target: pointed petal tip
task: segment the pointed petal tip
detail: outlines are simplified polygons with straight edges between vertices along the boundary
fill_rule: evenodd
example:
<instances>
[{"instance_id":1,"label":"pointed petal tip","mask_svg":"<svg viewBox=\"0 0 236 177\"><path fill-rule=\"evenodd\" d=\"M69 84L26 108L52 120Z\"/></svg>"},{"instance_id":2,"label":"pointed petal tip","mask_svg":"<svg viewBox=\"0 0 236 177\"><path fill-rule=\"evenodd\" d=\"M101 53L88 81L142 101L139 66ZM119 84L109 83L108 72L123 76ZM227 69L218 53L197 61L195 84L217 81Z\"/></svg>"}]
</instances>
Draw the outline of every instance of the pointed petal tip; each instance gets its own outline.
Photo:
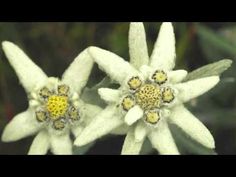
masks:
<instances>
[{"instance_id":1,"label":"pointed petal tip","mask_svg":"<svg viewBox=\"0 0 236 177\"><path fill-rule=\"evenodd\" d=\"M101 48L94 46L89 46L88 48L88 52L91 53L96 52L96 50L101 50Z\"/></svg>"},{"instance_id":2,"label":"pointed petal tip","mask_svg":"<svg viewBox=\"0 0 236 177\"><path fill-rule=\"evenodd\" d=\"M10 142L10 140L7 135L6 131L4 129L2 136L1 137L1 141L4 142Z\"/></svg>"},{"instance_id":3,"label":"pointed petal tip","mask_svg":"<svg viewBox=\"0 0 236 177\"><path fill-rule=\"evenodd\" d=\"M143 22L130 22L130 27L133 26L143 26Z\"/></svg>"},{"instance_id":4,"label":"pointed petal tip","mask_svg":"<svg viewBox=\"0 0 236 177\"><path fill-rule=\"evenodd\" d=\"M8 41L3 41L2 43L2 47L3 46L14 44L12 42Z\"/></svg>"},{"instance_id":5,"label":"pointed petal tip","mask_svg":"<svg viewBox=\"0 0 236 177\"><path fill-rule=\"evenodd\" d=\"M161 25L161 27L172 29L171 28L173 29L173 25L172 22L163 22Z\"/></svg>"},{"instance_id":6,"label":"pointed petal tip","mask_svg":"<svg viewBox=\"0 0 236 177\"><path fill-rule=\"evenodd\" d=\"M7 41L3 41L2 43L2 47L4 51L8 49L10 47L16 47L14 46L16 45L11 42Z\"/></svg>"}]
</instances>

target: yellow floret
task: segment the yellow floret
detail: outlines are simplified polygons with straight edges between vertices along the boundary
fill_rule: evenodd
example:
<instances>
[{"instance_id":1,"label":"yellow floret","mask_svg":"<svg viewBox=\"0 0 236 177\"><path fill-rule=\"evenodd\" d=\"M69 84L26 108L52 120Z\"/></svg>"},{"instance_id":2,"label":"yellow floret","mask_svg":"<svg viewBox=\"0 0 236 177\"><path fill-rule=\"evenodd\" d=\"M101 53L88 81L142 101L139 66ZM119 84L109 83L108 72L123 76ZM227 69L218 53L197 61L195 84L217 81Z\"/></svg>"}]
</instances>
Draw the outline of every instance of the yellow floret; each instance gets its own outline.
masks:
<instances>
[{"instance_id":1,"label":"yellow floret","mask_svg":"<svg viewBox=\"0 0 236 177\"><path fill-rule=\"evenodd\" d=\"M56 120L65 115L66 112L68 108L68 97L64 96L61 96L53 95L49 97L46 105L47 107L47 109L50 115L50 117L52 120Z\"/></svg>"},{"instance_id":2,"label":"yellow floret","mask_svg":"<svg viewBox=\"0 0 236 177\"><path fill-rule=\"evenodd\" d=\"M160 116L158 111L150 111L146 113L145 118L146 121L151 124L155 124L160 120Z\"/></svg>"},{"instance_id":3,"label":"yellow floret","mask_svg":"<svg viewBox=\"0 0 236 177\"><path fill-rule=\"evenodd\" d=\"M135 90L139 88L142 84L142 82L139 77L135 77L131 78L128 82L128 84L131 90Z\"/></svg>"}]
</instances>

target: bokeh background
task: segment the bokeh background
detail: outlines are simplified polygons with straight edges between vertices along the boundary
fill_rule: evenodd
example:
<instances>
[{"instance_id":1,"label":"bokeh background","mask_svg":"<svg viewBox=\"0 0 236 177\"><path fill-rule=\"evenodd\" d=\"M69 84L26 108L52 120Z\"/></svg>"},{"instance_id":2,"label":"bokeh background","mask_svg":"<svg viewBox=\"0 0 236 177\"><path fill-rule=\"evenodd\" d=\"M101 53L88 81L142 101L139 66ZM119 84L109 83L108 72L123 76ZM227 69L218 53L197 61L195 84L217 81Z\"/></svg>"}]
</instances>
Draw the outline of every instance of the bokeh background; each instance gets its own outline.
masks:
<instances>
[{"instance_id":1,"label":"bokeh background","mask_svg":"<svg viewBox=\"0 0 236 177\"><path fill-rule=\"evenodd\" d=\"M58 23L0 23L0 41L8 40L13 42L20 46L49 76L55 76L60 77L65 70L77 55L80 52L87 47L93 45L107 49L129 60L128 49L128 37L129 23ZM177 58L177 63L176 68L183 68L190 71L207 64L226 58L236 60L236 23L187 23L179 22L174 24L176 36ZM207 94L193 100L187 104L188 108L209 128L215 138L217 154L236 154L236 84L235 80L236 76L236 64L234 63L231 68L222 75L221 83ZM0 52L0 134L7 123L12 119L14 115L23 111L27 108L27 98L23 89L19 84L18 78L6 59L1 49ZM96 142L91 148L87 150L86 154L120 154L124 136L109 136ZM175 127L170 127L178 147L183 154L215 154L215 152L205 148L190 139ZM13 143L4 143L0 142L0 154L26 154L34 137L29 137ZM160 23L144 23L147 35L148 46L150 55L159 31ZM88 86L91 87L103 79L105 75L95 64L89 81ZM147 141L145 144L148 154L156 154L155 150L151 152Z\"/></svg>"}]
</instances>

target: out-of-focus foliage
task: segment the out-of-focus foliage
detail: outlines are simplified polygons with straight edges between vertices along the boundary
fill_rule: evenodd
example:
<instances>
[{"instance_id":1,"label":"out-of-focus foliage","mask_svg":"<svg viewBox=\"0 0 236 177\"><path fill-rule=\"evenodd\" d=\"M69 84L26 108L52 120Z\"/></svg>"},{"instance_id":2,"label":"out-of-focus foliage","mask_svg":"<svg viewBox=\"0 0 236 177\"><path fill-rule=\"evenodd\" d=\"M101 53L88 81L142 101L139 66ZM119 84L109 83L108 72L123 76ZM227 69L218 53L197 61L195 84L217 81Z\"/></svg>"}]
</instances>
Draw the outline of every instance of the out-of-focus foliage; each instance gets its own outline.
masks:
<instances>
[{"instance_id":1,"label":"out-of-focus foliage","mask_svg":"<svg viewBox=\"0 0 236 177\"><path fill-rule=\"evenodd\" d=\"M203 66L227 58L235 60L232 67L222 75L221 83L215 88L208 93L192 101L186 105L211 131L216 140L216 150L217 154L236 154L236 84L235 80L236 72L236 23L174 23L176 35L177 59L177 69L183 68L192 71ZM0 41L7 40L14 42L18 45L50 76L61 76L63 72L77 55L80 52L88 46L96 46L107 49L129 60L128 41L128 35L129 23L0 23ZM27 98L23 89L19 84L17 77L7 61L1 49L0 54L0 133L9 120L11 120L13 116L27 108ZM80 150L75 148L75 154L82 154L119 154L123 143L124 136L110 136L98 141L92 146L87 146ZM175 138L180 151L184 154L215 154L215 152L209 150L199 145L188 137L176 127L172 126L171 130ZM96 93L91 97L85 96L91 94L96 88L91 88L99 83L104 85L108 84L109 79L102 80L106 75L95 65L88 84L83 96L86 97L88 102L95 101L100 104L105 105ZM13 143L0 143L0 154L26 154L32 141L32 137ZM144 23L147 35L149 54L157 37L160 23ZM142 154L147 154L154 153L150 147L150 142L145 142ZM223 64L222 68L218 68L220 72L224 70Z\"/></svg>"}]
</instances>

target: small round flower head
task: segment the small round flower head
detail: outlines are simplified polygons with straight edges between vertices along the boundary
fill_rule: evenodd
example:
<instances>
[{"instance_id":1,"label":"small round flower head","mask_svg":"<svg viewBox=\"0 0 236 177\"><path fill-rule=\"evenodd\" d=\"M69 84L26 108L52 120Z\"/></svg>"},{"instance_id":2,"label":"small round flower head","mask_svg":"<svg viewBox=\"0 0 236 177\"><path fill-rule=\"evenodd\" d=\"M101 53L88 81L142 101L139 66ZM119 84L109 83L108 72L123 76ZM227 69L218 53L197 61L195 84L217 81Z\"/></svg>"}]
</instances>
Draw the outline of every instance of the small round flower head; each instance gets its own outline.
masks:
<instances>
[{"instance_id":1,"label":"small round flower head","mask_svg":"<svg viewBox=\"0 0 236 177\"><path fill-rule=\"evenodd\" d=\"M49 149L55 154L72 154L72 145L70 133L72 132L74 136L77 136L89 122L100 110L100 107L84 103L80 96L82 90L86 84L92 68L93 62L92 58L88 55L87 50L84 50L73 62L63 75L61 79L47 76L22 50L12 43L8 42L3 42L3 49L10 63L15 70L23 87L28 95L29 103L29 108L25 111L15 116L12 120L5 128L2 135L2 141L7 142L16 141L28 136L35 134L37 134L33 141L28 154L46 154Z\"/></svg>"},{"instance_id":2,"label":"small round flower head","mask_svg":"<svg viewBox=\"0 0 236 177\"><path fill-rule=\"evenodd\" d=\"M120 89L99 88L99 93L102 99L106 101L108 105L106 109L96 116L96 120L87 126L81 134L75 141L75 145L82 146L96 139L114 131L121 130L125 130L126 137L122 149L122 154L139 154L145 138L149 139L153 147L161 154L180 154L168 126L169 123L176 124L192 138L209 148L214 148L214 140L211 134L206 127L185 108L183 104L191 99L198 97L212 88L219 82L219 77L215 76L202 78L186 82L183 82L188 72L184 70L179 70L173 71L175 64L175 38L172 24L167 22L162 24L157 41L149 58L144 27L142 23L130 23L129 44L130 62L126 61L117 55L108 51L95 47L90 47L88 51L100 68L109 75L111 79L119 83Z\"/></svg>"}]
</instances>

